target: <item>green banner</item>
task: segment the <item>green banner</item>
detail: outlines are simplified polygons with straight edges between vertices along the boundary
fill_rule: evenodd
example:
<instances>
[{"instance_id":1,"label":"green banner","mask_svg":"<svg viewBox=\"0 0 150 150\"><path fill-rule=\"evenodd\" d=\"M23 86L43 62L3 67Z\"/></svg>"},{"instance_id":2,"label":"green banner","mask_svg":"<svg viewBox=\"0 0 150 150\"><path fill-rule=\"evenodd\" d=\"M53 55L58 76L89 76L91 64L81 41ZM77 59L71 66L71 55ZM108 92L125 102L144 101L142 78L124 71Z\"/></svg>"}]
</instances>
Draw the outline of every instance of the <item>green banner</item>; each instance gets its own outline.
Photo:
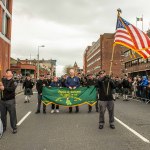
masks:
<instances>
[{"instance_id":1,"label":"green banner","mask_svg":"<svg viewBox=\"0 0 150 150\"><path fill-rule=\"evenodd\" d=\"M42 102L47 105L52 104L52 103L55 104L71 107L69 106L79 106L84 104L88 104L92 106L93 105L96 103L96 88L93 86L89 86L91 87L78 87L80 88L69 90L71 89L65 88L49 87L44 87L42 93Z\"/></svg>"}]
</instances>

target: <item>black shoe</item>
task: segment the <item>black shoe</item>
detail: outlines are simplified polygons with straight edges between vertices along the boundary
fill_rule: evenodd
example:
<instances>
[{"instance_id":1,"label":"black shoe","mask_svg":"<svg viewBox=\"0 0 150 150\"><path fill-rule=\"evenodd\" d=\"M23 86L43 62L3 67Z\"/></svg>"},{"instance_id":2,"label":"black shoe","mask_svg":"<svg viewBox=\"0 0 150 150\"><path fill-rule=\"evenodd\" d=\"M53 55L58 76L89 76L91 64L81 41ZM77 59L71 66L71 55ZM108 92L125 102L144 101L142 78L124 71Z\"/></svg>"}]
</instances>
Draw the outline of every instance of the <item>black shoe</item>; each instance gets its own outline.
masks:
<instances>
[{"instance_id":1,"label":"black shoe","mask_svg":"<svg viewBox=\"0 0 150 150\"><path fill-rule=\"evenodd\" d=\"M96 111L97 112L99 112L97 108Z\"/></svg>"},{"instance_id":2,"label":"black shoe","mask_svg":"<svg viewBox=\"0 0 150 150\"><path fill-rule=\"evenodd\" d=\"M43 114L46 114L46 111L43 111Z\"/></svg>"},{"instance_id":3,"label":"black shoe","mask_svg":"<svg viewBox=\"0 0 150 150\"><path fill-rule=\"evenodd\" d=\"M27 101L24 101L24 103L27 103Z\"/></svg>"},{"instance_id":4,"label":"black shoe","mask_svg":"<svg viewBox=\"0 0 150 150\"><path fill-rule=\"evenodd\" d=\"M28 102L29 103L30 103L29 99Z\"/></svg>"},{"instance_id":5,"label":"black shoe","mask_svg":"<svg viewBox=\"0 0 150 150\"><path fill-rule=\"evenodd\" d=\"M103 129L104 126L103 125L99 125L99 129Z\"/></svg>"},{"instance_id":6,"label":"black shoe","mask_svg":"<svg viewBox=\"0 0 150 150\"><path fill-rule=\"evenodd\" d=\"M41 111L36 111L35 114L39 114L40 112Z\"/></svg>"},{"instance_id":7,"label":"black shoe","mask_svg":"<svg viewBox=\"0 0 150 150\"><path fill-rule=\"evenodd\" d=\"M115 129L115 126L114 125L110 125L111 130L112 129Z\"/></svg>"},{"instance_id":8,"label":"black shoe","mask_svg":"<svg viewBox=\"0 0 150 150\"><path fill-rule=\"evenodd\" d=\"M17 129L13 129L13 132L11 133L16 134L17 133Z\"/></svg>"}]
</instances>

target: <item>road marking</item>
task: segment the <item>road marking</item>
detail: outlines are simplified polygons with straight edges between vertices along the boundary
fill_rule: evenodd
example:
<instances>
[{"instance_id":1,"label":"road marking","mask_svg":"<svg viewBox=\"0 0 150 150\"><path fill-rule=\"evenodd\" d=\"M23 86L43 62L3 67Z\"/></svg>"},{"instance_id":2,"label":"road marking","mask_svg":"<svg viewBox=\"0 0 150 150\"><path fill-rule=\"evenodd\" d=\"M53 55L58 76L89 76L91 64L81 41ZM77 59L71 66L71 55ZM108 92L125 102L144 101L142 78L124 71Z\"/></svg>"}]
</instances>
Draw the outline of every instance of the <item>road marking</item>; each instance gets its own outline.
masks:
<instances>
[{"instance_id":1,"label":"road marking","mask_svg":"<svg viewBox=\"0 0 150 150\"><path fill-rule=\"evenodd\" d=\"M17 126L20 126L23 122L32 112L30 110L17 124Z\"/></svg>"},{"instance_id":2,"label":"road marking","mask_svg":"<svg viewBox=\"0 0 150 150\"><path fill-rule=\"evenodd\" d=\"M127 125L117 118L115 116L115 120L126 128L135 135L143 141L147 143L150 143L150 141L137 132L133 129L131 128Z\"/></svg>"}]
</instances>

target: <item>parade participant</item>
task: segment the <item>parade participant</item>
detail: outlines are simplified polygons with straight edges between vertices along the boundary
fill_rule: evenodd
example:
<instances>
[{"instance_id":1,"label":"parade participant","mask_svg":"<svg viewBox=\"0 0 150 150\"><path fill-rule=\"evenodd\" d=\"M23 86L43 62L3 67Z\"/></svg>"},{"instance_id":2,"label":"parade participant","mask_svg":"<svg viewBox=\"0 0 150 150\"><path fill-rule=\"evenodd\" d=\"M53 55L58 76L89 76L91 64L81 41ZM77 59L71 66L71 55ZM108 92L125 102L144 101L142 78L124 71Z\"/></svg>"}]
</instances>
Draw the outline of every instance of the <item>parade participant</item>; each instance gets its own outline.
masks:
<instances>
[{"instance_id":1,"label":"parade participant","mask_svg":"<svg viewBox=\"0 0 150 150\"><path fill-rule=\"evenodd\" d=\"M116 86L115 81L115 77L112 76L111 79L114 83L115 87L112 92L114 102L115 100L116 102Z\"/></svg>"},{"instance_id":2,"label":"parade participant","mask_svg":"<svg viewBox=\"0 0 150 150\"><path fill-rule=\"evenodd\" d=\"M65 81L66 83L67 74L66 74L62 76L61 81L61 85L62 87L66 87Z\"/></svg>"},{"instance_id":3,"label":"parade participant","mask_svg":"<svg viewBox=\"0 0 150 150\"><path fill-rule=\"evenodd\" d=\"M70 69L69 74L70 72L70 76L68 76L65 83L67 88L71 89L70 90L78 88L80 86L80 82L78 77L75 76L75 73L73 69ZM76 106L76 113L80 112L79 111L79 106ZM73 112L72 111L72 107L69 107L69 113Z\"/></svg>"},{"instance_id":4,"label":"parade participant","mask_svg":"<svg viewBox=\"0 0 150 150\"><path fill-rule=\"evenodd\" d=\"M133 90L134 91L132 78L130 77L128 78L129 84L129 95L133 96L132 95Z\"/></svg>"},{"instance_id":5,"label":"parade participant","mask_svg":"<svg viewBox=\"0 0 150 150\"><path fill-rule=\"evenodd\" d=\"M116 99L119 99L119 94L121 93L122 85L121 79L118 77L116 77L115 80L114 84L115 82L115 87L116 91L115 96Z\"/></svg>"},{"instance_id":6,"label":"parade participant","mask_svg":"<svg viewBox=\"0 0 150 150\"><path fill-rule=\"evenodd\" d=\"M23 89L26 89L24 91L25 99L24 103L28 103L27 102L29 103L31 98L31 95L33 95L33 93L32 89L34 85L34 83L31 79L30 75L28 74L23 84Z\"/></svg>"},{"instance_id":7,"label":"parade participant","mask_svg":"<svg viewBox=\"0 0 150 150\"><path fill-rule=\"evenodd\" d=\"M100 77L100 73L99 72L96 76L95 80L96 84L96 93L97 91L96 99L97 101L95 106L96 110L96 112L99 112L99 108L98 103L99 99L99 95L98 82Z\"/></svg>"},{"instance_id":8,"label":"parade participant","mask_svg":"<svg viewBox=\"0 0 150 150\"><path fill-rule=\"evenodd\" d=\"M85 86L86 84L86 80L84 76L85 75L83 75L80 73L78 73L78 77L80 82L80 86Z\"/></svg>"},{"instance_id":9,"label":"parade participant","mask_svg":"<svg viewBox=\"0 0 150 150\"><path fill-rule=\"evenodd\" d=\"M38 80L36 84L36 88L38 92L38 104L36 114L40 113L41 104L42 100L42 88L46 86L46 81L44 79L44 75L40 75L40 79ZM43 102L43 113L46 114L46 106Z\"/></svg>"},{"instance_id":10,"label":"parade participant","mask_svg":"<svg viewBox=\"0 0 150 150\"><path fill-rule=\"evenodd\" d=\"M110 78L108 75L107 77L105 71L101 71L101 73L100 78L98 82L99 94L100 98L99 96L100 101L99 106L100 110L99 121L99 129L103 129L105 121L104 117L106 109L107 107L109 114L109 120L110 128L115 129L114 122L114 104L113 99L112 92L114 88L114 83Z\"/></svg>"},{"instance_id":11,"label":"parade participant","mask_svg":"<svg viewBox=\"0 0 150 150\"><path fill-rule=\"evenodd\" d=\"M16 126L17 122L16 109L15 94L15 90L17 86L17 84L15 81L14 83L12 71L8 69L7 71L6 69L6 78L1 81L3 82L0 82L0 84L1 97L0 104L1 118L3 125L3 129L4 133L6 131L7 123L7 111L8 111L10 116L10 120L11 126L13 130L13 134L17 133L17 124Z\"/></svg>"},{"instance_id":12,"label":"parade participant","mask_svg":"<svg viewBox=\"0 0 150 150\"><path fill-rule=\"evenodd\" d=\"M53 80L50 85L52 87L61 87L61 84L56 76L55 78L54 76ZM54 113L55 111L55 106L56 108L56 113L59 113L59 105L52 104L52 108L51 113Z\"/></svg>"},{"instance_id":13,"label":"parade participant","mask_svg":"<svg viewBox=\"0 0 150 150\"><path fill-rule=\"evenodd\" d=\"M96 86L96 81L94 79L92 74L90 74L86 77L88 77L87 80L86 85L87 87L92 86ZM88 105L88 112L89 114L92 110L92 106Z\"/></svg>"},{"instance_id":14,"label":"parade participant","mask_svg":"<svg viewBox=\"0 0 150 150\"><path fill-rule=\"evenodd\" d=\"M128 101L128 97L130 85L129 82L127 75L126 74L122 82L123 92L123 101Z\"/></svg>"},{"instance_id":15,"label":"parade participant","mask_svg":"<svg viewBox=\"0 0 150 150\"><path fill-rule=\"evenodd\" d=\"M49 86L50 85L52 81L51 76L50 74L47 74L47 85Z\"/></svg>"}]
</instances>

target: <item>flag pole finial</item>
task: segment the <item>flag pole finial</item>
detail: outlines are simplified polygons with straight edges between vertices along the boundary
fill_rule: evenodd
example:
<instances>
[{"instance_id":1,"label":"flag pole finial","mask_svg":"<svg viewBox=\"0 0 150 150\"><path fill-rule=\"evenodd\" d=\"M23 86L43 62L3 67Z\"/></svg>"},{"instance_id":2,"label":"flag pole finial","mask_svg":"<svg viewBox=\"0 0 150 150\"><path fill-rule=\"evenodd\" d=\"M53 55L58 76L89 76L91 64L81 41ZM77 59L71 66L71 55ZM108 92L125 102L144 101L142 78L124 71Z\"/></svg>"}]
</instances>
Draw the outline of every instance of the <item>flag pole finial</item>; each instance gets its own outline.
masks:
<instances>
[{"instance_id":1,"label":"flag pole finial","mask_svg":"<svg viewBox=\"0 0 150 150\"><path fill-rule=\"evenodd\" d=\"M123 11L119 8L117 9L118 15L119 17L120 15L122 12Z\"/></svg>"}]
</instances>

